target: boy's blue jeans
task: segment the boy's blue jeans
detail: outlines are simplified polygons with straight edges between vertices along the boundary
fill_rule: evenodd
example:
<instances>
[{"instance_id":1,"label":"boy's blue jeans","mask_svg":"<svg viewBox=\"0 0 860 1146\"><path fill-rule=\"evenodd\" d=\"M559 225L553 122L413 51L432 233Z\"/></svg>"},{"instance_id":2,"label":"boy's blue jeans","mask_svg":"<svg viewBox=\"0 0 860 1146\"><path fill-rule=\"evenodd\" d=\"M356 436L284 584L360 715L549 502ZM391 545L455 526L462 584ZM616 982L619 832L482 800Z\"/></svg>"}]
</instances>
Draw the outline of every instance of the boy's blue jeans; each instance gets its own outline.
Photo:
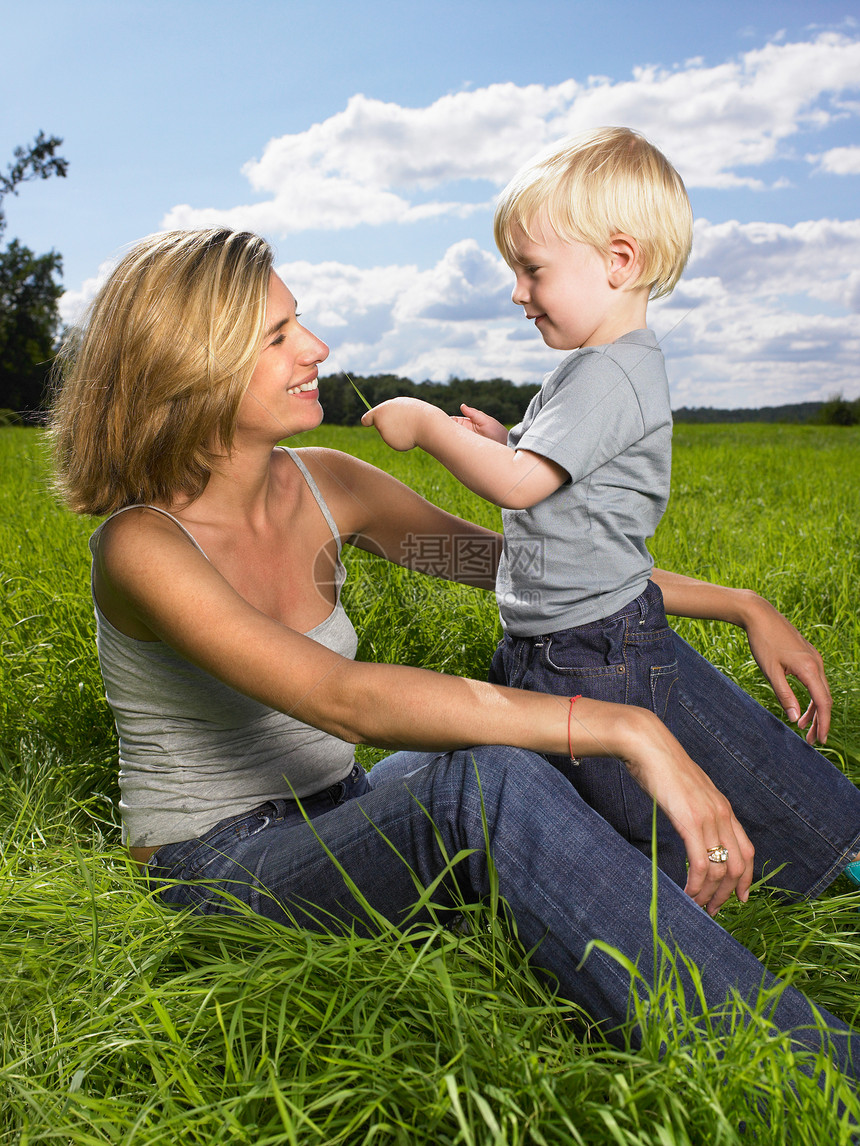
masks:
<instances>
[{"instance_id":1,"label":"boy's blue jeans","mask_svg":"<svg viewBox=\"0 0 860 1146\"><path fill-rule=\"evenodd\" d=\"M674 733L677 727L678 693L678 666L673 634L668 625L659 588L651 580L643 594L613 615L587 624L538 637L520 638L506 635L496 650L488 677L492 683L565 696L581 695L592 699L644 707L656 713ZM573 764L568 757L552 756L550 760L570 781L587 803L602 815L612 827L647 856L651 855L654 818L653 803L620 761L603 757L582 758ZM683 887L686 881L685 847L665 815L658 809L656 819L657 860L661 869Z\"/></svg>"},{"instance_id":2,"label":"boy's blue jeans","mask_svg":"<svg viewBox=\"0 0 860 1146\"><path fill-rule=\"evenodd\" d=\"M756 849L755 876L771 875L774 884L794 898L814 896L827 887L860 846L860 791L820 753L705 660L667 625L660 589L651 581L643 595L608 619L544 637L502 639L493 660L489 679L522 688L568 696L579 693L599 699L641 705L661 716L692 758L727 797ZM589 803L646 857L651 855L652 802L617 761L597 757L573 766L565 756L551 759ZM657 850L660 867L683 887L686 877L683 846L666 818L658 812Z\"/></svg>"},{"instance_id":3,"label":"boy's blue jeans","mask_svg":"<svg viewBox=\"0 0 860 1146\"><path fill-rule=\"evenodd\" d=\"M358 768L348 780L303 801L309 823L292 800L276 800L224 820L203 837L163 846L149 859L148 874L166 902L210 913L235 910L225 891L271 920L315 929L373 931L375 926L344 879L344 870L373 909L398 924L427 918L409 915L422 890L436 883L432 901L443 911L491 896L494 876L523 948L534 951L533 962L557 981L560 992L610 1029L627 1018L631 978L617 960L597 947L585 954L591 940L602 940L638 964L647 983L653 978L655 946L651 921L652 877L650 862L595 813L544 757L515 748L490 746L438 755L402 752L383 760L365 777ZM761 985L774 983L757 960L668 879L660 878L656 890L657 930L671 948L677 947L699 967L707 1004L721 1005L732 990L753 1002ZM809 1001L790 986L780 996L770 1017L800 1043L816 1051L822 1045ZM847 1027L821 1008L841 1070L852 1078L860 1049ZM836 847L819 849L818 872L838 867L852 843L846 838ZM695 987L681 961L678 968L691 1008L695 1007ZM446 873L450 858L461 859Z\"/></svg>"}]
</instances>

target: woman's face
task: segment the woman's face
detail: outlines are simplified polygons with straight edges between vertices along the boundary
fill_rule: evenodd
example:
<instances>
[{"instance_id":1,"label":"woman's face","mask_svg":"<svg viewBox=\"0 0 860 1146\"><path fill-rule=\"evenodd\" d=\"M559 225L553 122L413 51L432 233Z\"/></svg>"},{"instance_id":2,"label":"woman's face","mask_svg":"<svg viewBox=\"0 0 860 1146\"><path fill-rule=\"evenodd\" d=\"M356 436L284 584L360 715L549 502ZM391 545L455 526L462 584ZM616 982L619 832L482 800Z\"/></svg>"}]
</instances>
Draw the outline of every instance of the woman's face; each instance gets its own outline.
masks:
<instances>
[{"instance_id":1,"label":"woman's face","mask_svg":"<svg viewBox=\"0 0 860 1146\"><path fill-rule=\"evenodd\" d=\"M272 271L267 302L265 333L262 349L239 409L237 431L250 430L283 437L317 427L322 420L323 412L318 399L318 365L328 357L328 346L299 323L294 298L280 278Z\"/></svg>"}]
</instances>

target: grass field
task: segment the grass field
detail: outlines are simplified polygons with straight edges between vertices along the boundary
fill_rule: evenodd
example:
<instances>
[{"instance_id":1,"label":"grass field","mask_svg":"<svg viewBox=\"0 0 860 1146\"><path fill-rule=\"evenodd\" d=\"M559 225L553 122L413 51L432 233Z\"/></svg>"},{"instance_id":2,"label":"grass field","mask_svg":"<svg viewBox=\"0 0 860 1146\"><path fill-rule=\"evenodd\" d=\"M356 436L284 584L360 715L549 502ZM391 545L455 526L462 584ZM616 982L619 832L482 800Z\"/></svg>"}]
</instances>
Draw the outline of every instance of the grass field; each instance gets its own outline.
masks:
<instances>
[{"instance_id":1,"label":"grass field","mask_svg":"<svg viewBox=\"0 0 860 1146\"><path fill-rule=\"evenodd\" d=\"M408 943L394 931L370 940L347 940L287 931L256 919L199 919L166 912L150 899L117 844L114 734L95 659L86 540L94 524L66 513L47 494L43 440L38 430L0 429L0 984L0 1143L461 1143L465 1144L839 1142L851 1137L836 1111L839 1097L860 1118L857 1100L838 1079L829 1095L811 1086L794 1067L791 1052L756 1022L721 1039L685 1039L685 1012L668 976L647 1015L642 1050L615 1050L584 1029L523 965L510 937L486 908L469 935L431 927ZM786 613L824 653L834 696L834 723L827 754L860 784L860 430L745 425L677 427L672 503L652 548L660 566L759 590ZM359 655L482 677L499 632L492 596L392 569L353 550L346 602L363 636ZM776 973L786 973L813 998L850 1022L857 1012L860 981L860 899L841 879L815 904L785 905L760 890L746 907L724 910L721 920ZM392 471L439 505L489 525L498 524L497 511L466 492L424 455L393 455L370 430L323 428L294 445L321 443L349 450ZM778 711L739 631L711 622L680 622L682 633L769 708ZM365 763L380 754L363 748Z\"/></svg>"}]
</instances>

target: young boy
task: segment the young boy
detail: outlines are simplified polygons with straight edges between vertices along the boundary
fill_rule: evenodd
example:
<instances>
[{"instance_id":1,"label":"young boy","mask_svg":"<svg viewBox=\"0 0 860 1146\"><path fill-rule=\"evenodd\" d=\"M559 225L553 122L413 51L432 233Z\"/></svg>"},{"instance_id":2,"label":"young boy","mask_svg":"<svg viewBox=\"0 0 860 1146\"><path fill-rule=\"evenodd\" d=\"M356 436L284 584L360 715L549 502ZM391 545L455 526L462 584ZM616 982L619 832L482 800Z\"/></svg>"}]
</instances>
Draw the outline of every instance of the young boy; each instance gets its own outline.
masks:
<instances>
[{"instance_id":1,"label":"young boy","mask_svg":"<svg viewBox=\"0 0 860 1146\"><path fill-rule=\"evenodd\" d=\"M463 406L464 418L451 420L439 409L414 399L395 399L364 416L394 449L424 448L476 493L503 508L504 550L497 577L497 596L505 635L492 661L491 680L522 688L640 705L656 711L672 729L676 659L659 589L650 579L653 563L645 541L655 532L669 497L672 423L663 355L646 322L648 300L671 292L686 265L692 238L692 213L682 180L662 154L641 136L624 128L606 128L566 141L525 166L502 193L495 215L496 244L517 277L512 299L536 325L548 347L572 352L547 379L512 432L479 411ZM626 838L650 856L654 806L619 762L596 758L573 762L554 758L584 798ZM683 886L686 878L683 846L666 819L657 812L657 849L659 866Z\"/></svg>"}]
</instances>

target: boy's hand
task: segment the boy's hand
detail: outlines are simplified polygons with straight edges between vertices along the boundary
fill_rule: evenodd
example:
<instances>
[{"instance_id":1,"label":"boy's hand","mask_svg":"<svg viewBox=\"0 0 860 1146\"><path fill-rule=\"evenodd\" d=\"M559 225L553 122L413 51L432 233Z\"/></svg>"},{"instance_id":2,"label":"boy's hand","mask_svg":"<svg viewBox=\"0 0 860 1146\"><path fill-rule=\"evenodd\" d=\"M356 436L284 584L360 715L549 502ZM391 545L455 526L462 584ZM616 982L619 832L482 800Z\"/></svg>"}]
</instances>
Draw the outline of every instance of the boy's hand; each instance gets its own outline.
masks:
<instances>
[{"instance_id":1,"label":"boy's hand","mask_svg":"<svg viewBox=\"0 0 860 1146\"><path fill-rule=\"evenodd\" d=\"M383 439L394 450L406 451L418 446L434 457L463 484L479 496L503 508L521 509L530 507L551 494L568 479L567 473L555 462L526 450L517 451L507 446L506 437L501 441L485 436L472 425L464 428L438 408L416 398L399 397L382 403L364 414L361 421L364 426L374 425ZM501 424L487 418L502 430Z\"/></svg>"},{"instance_id":2,"label":"boy's hand","mask_svg":"<svg viewBox=\"0 0 860 1146\"><path fill-rule=\"evenodd\" d=\"M481 436L505 445L507 444L507 429L499 422L481 411L462 403L460 408L464 417L452 417L453 421L467 429L471 430Z\"/></svg>"},{"instance_id":3,"label":"boy's hand","mask_svg":"<svg viewBox=\"0 0 860 1146\"><path fill-rule=\"evenodd\" d=\"M415 398L403 396L388 400L368 411L361 417L361 425L366 426L373 425L388 446L398 451L407 451L421 444L422 429L434 420L449 423L448 416L442 411L428 403Z\"/></svg>"}]
</instances>

